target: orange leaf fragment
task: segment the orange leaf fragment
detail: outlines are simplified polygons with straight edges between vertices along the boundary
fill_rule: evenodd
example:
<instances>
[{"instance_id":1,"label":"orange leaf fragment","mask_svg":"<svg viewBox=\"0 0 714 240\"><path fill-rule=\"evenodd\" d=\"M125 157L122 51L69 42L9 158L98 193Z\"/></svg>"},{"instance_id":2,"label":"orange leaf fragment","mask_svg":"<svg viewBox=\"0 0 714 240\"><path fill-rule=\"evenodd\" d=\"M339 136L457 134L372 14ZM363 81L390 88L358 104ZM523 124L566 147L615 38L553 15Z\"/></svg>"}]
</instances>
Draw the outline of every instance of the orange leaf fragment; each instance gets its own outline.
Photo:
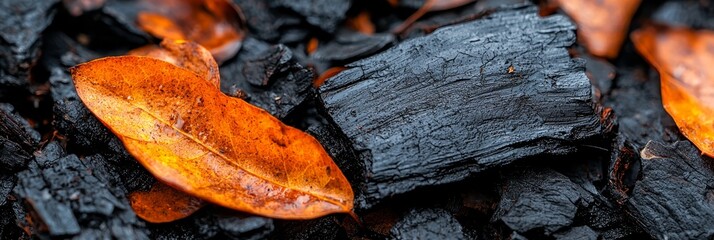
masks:
<instances>
[{"instance_id":1,"label":"orange leaf fragment","mask_svg":"<svg viewBox=\"0 0 714 240\"><path fill-rule=\"evenodd\" d=\"M288 219L310 219L333 213L351 213L354 195L348 181L317 140L305 133L284 124L265 111L251 105L240 99L224 95L217 88L189 70L153 58L137 56L123 56L103 58L75 66L71 70L78 94L87 107L110 129L120 138L129 152L158 179L176 189L225 207L270 217Z\"/></svg>"},{"instance_id":2,"label":"orange leaf fragment","mask_svg":"<svg viewBox=\"0 0 714 240\"><path fill-rule=\"evenodd\" d=\"M674 119L681 132L705 154L714 157L714 68L710 67L714 64L714 31L701 30L697 31L683 28L670 28L649 26L632 33L631 37L637 49L660 73L662 99L664 108Z\"/></svg>"},{"instance_id":3,"label":"orange leaf fragment","mask_svg":"<svg viewBox=\"0 0 714 240\"><path fill-rule=\"evenodd\" d=\"M147 32L159 38L170 39L188 40L193 41L207 48L213 55L218 63L223 62L233 57L238 51L245 36L245 21L241 11L231 2L227 0L142 0L137 21L139 26Z\"/></svg>"},{"instance_id":4,"label":"orange leaf fragment","mask_svg":"<svg viewBox=\"0 0 714 240\"><path fill-rule=\"evenodd\" d=\"M316 78L313 82L313 86L314 88L318 88L328 79L347 69L346 67L341 67L337 66L339 67L333 67L326 70Z\"/></svg>"},{"instance_id":5,"label":"orange leaf fragment","mask_svg":"<svg viewBox=\"0 0 714 240\"><path fill-rule=\"evenodd\" d=\"M141 191L133 192L128 196L131 206L136 214L141 218L149 222L156 223L162 223L175 221L189 216L206 205L205 201L186 194L164 184L160 182L156 182L149 191L145 192Z\"/></svg>"},{"instance_id":6,"label":"orange leaf fragment","mask_svg":"<svg viewBox=\"0 0 714 240\"><path fill-rule=\"evenodd\" d=\"M639 5L641 0L552 0L566 13L575 21L578 26L578 38L591 54L598 57L615 58L618 54L626 35L631 20Z\"/></svg>"},{"instance_id":7,"label":"orange leaf fragment","mask_svg":"<svg viewBox=\"0 0 714 240\"><path fill-rule=\"evenodd\" d=\"M218 88L220 87L220 77L218 65L209 51L196 43L182 40L176 40L164 39L159 46L149 45L129 51L127 55L146 56L162 60L187 69L202 77Z\"/></svg>"},{"instance_id":8,"label":"orange leaf fragment","mask_svg":"<svg viewBox=\"0 0 714 240\"><path fill-rule=\"evenodd\" d=\"M346 19L346 25L352 29L366 35L374 35L376 27L372 22L370 13L367 11L363 11L358 14L352 18Z\"/></svg>"}]
</instances>

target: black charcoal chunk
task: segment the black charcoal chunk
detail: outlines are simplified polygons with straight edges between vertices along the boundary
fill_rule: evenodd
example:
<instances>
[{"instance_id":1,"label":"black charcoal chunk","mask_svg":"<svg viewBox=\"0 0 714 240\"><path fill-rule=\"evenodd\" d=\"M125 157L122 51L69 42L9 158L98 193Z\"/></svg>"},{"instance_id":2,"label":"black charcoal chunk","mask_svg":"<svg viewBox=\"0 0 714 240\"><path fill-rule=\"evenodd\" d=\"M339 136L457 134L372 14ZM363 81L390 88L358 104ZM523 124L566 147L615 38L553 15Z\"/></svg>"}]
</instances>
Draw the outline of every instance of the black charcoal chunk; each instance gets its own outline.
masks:
<instances>
[{"instance_id":1,"label":"black charcoal chunk","mask_svg":"<svg viewBox=\"0 0 714 240\"><path fill-rule=\"evenodd\" d=\"M347 12L351 5L351 0L271 0L269 5L274 8L284 8L289 9L303 16L309 24L322 30L328 33L334 33L339 25L345 18Z\"/></svg>"},{"instance_id":2,"label":"black charcoal chunk","mask_svg":"<svg viewBox=\"0 0 714 240\"><path fill-rule=\"evenodd\" d=\"M152 225L152 239L243 239L247 240L252 239L264 239L273 231L274 227L272 219L248 215L217 207L212 207L208 206L186 219L181 220L166 224L158 224Z\"/></svg>"},{"instance_id":3,"label":"black charcoal chunk","mask_svg":"<svg viewBox=\"0 0 714 240\"><path fill-rule=\"evenodd\" d=\"M714 235L714 180L714 172L711 168L712 159L701 156L700 152L694 145L687 141L678 142L668 145L653 141L648 143L640 153L642 160L641 178L636 184L627 202L627 207L633 216L654 239L711 239Z\"/></svg>"},{"instance_id":4,"label":"black charcoal chunk","mask_svg":"<svg viewBox=\"0 0 714 240\"><path fill-rule=\"evenodd\" d=\"M360 155L360 161L365 167L365 180L353 184L365 191L358 199L358 207L368 207L387 197L407 192L417 188L459 181L474 173L497 166L501 166L526 157L545 154L564 154L576 151L573 143L601 135L602 127L593 107L591 86L585 74L582 62L571 59L566 48L575 42L575 27L566 17L559 15L541 18L533 5L495 13L487 18L440 29L428 36L412 39L375 56L350 64L347 69L329 80L322 86L320 95L326 112Z\"/></svg>"},{"instance_id":5,"label":"black charcoal chunk","mask_svg":"<svg viewBox=\"0 0 714 240\"><path fill-rule=\"evenodd\" d=\"M409 212L399 220L397 222L390 231L391 234L394 239L466 239L466 234L464 233L462 225L448 212L442 209L414 209Z\"/></svg>"},{"instance_id":6,"label":"black charcoal chunk","mask_svg":"<svg viewBox=\"0 0 714 240\"><path fill-rule=\"evenodd\" d=\"M40 44L39 40L42 33L51 22L54 16L55 11L54 6L60 0L38 0L34 1L18 0L2 0L0 4L0 42L0 92L2 92L10 87L21 87L27 85L31 67L35 64L40 54L39 48Z\"/></svg>"},{"instance_id":7,"label":"black charcoal chunk","mask_svg":"<svg viewBox=\"0 0 714 240\"><path fill-rule=\"evenodd\" d=\"M598 240L599 234L593 230L586 226L580 226L578 227L574 227L559 233L554 234L557 240Z\"/></svg>"},{"instance_id":8,"label":"black charcoal chunk","mask_svg":"<svg viewBox=\"0 0 714 240\"><path fill-rule=\"evenodd\" d=\"M354 60L372 55L389 46L396 40L392 34L377 34L370 36L362 34L358 32L348 31L339 31L336 35L334 39L319 47L311 56L317 60L326 61L331 61L341 63L345 63Z\"/></svg>"},{"instance_id":9,"label":"black charcoal chunk","mask_svg":"<svg viewBox=\"0 0 714 240\"><path fill-rule=\"evenodd\" d=\"M126 239L146 239L148 234L144 228L143 222L139 220L131 209L123 191L112 186L106 179L107 175L116 175L116 173L90 167L75 155L66 155L60 145L56 142L51 142L44 148L38 152L34 160L30 162L28 169L18 174L18 184L14 191L17 196L26 203L26 207L38 217L32 222L44 224L49 235L53 237L72 237L80 239L105 239L109 238ZM91 159L93 161L105 161L98 156Z\"/></svg>"},{"instance_id":10,"label":"black charcoal chunk","mask_svg":"<svg viewBox=\"0 0 714 240\"><path fill-rule=\"evenodd\" d=\"M565 176L550 169L529 169L513 172L505 177L506 181L502 189L501 200L496 211L492 217L492 221L501 221L513 230L522 233L541 228L545 234L549 235L572 224L581 199L578 187Z\"/></svg>"},{"instance_id":11,"label":"black charcoal chunk","mask_svg":"<svg viewBox=\"0 0 714 240\"><path fill-rule=\"evenodd\" d=\"M339 234L342 229L338 221L335 217L330 216L316 219L301 221L276 221L276 232L270 236L270 239L281 240L290 240L313 239L341 239Z\"/></svg>"},{"instance_id":12,"label":"black charcoal chunk","mask_svg":"<svg viewBox=\"0 0 714 240\"><path fill-rule=\"evenodd\" d=\"M667 1L652 15L652 19L656 22L672 26L681 27L685 27L701 29L710 29L714 30L714 9L714 4L710 1L688 0L683 0L681 1Z\"/></svg>"},{"instance_id":13,"label":"black charcoal chunk","mask_svg":"<svg viewBox=\"0 0 714 240\"><path fill-rule=\"evenodd\" d=\"M19 115L11 104L0 103L0 169L7 171L17 171L25 167L27 161L32 158L32 154L38 146L40 139L40 134L31 127L28 122Z\"/></svg>"},{"instance_id":14,"label":"black charcoal chunk","mask_svg":"<svg viewBox=\"0 0 714 240\"><path fill-rule=\"evenodd\" d=\"M245 39L243 46L237 57L225 63L220 67L221 81L221 90L231 96L243 98L250 103L259 107L279 118L285 117L296 107L306 100L311 89L313 73L299 64L293 57L291 50L282 44L272 45L250 37Z\"/></svg>"},{"instance_id":15,"label":"black charcoal chunk","mask_svg":"<svg viewBox=\"0 0 714 240\"><path fill-rule=\"evenodd\" d=\"M270 9L270 1L256 0L233 0L242 10L246 18L246 23L251 34L255 38L274 43L276 42L285 43L300 42L307 38L310 30L303 26L303 21L299 15L288 10L274 9Z\"/></svg>"}]
</instances>

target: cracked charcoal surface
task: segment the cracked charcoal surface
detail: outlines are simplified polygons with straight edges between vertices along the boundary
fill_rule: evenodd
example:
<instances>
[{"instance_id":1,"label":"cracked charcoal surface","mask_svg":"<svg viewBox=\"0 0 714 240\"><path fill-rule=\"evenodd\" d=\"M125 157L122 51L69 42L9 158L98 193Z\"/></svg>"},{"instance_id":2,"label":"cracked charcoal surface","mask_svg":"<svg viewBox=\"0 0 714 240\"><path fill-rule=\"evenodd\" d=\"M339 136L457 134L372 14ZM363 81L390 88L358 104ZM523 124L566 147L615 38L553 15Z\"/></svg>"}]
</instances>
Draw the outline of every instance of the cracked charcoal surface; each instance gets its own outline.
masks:
<instances>
[{"instance_id":1,"label":"cracked charcoal surface","mask_svg":"<svg viewBox=\"0 0 714 240\"><path fill-rule=\"evenodd\" d=\"M642 177L636 184L627 202L627 208L653 238L662 239L711 239L714 235L714 176L714 172L711 168L712 159L701 156L700 152L689 141L677 142L671 145L653 141L647 144L641 152L642 162Z\"/></svg>"},{"instance_id":2,"label":"cracked charcoal surface","mask_svg":"<svg viewBox=\"0 0 714 240\"><path fill-rule=\"evenodd\" d=\"M56 142L50 142L47 146L37 153L36 158L30 162L28 169L18 174L19 181L14 191L25 204L26 208L35 213L38 218L46 227L50 236L55 237L59 236L86 239L119 238L146 239L148 234L143 224L131 210L128 201L123 195L124 191L111 186L102 176L112 176L116 174L111 172L102 172L105 168L91 167L74 155L66 155L60 145ZM90 160L95 164L103 162L101 157L97 156Z\"/></svg>"},{"instance_id":3,"label":"cracked charcoal surface","mask_svg":"<svg viewBox=\"0 0 714 240\"><path fill-rule=\"evenodd\" d=\"M502 188L501 200L492 218L493 222L497 220L504 222L510 228L520 233L524 233L536 229L542 229L547 236L572 224L581 198L577 186L564 175L549 169L530 169L522 171L513 172L505 177L505 184Z\"/></svg>"},{"instance_id":4,"label":"cracked charcoal surface","mask_svg":"<svg viewBox=\"0 0 714 240\"><path fill-rule=\"evenodd\" d=\"M284 8L289 9L303 16L309 24L322 30L328 33L334 33L339 25L343 21L345 16L351 5L351 0L270 0L270 6L274 8Z\"/></svg>"},{"instance_id":5,"label":"cracked charcoal surface","mask_svg":"<svg viewBox=\"0 0 714 240\"><path fill-rule=\"evenodd\" d=\"M204 208L190 217L173 223L153 225L151 236L154 239L242 239L248 240L253 239L264 239L273 231L274 227L272 219L255 216L244 216L240 213L216 207L209 206Z\"/></svg>"},{"instance_id":6,"label":"cracked charcoal surface","mask_svg":"<svg viewBox=\"0 0 714 240\"><path fill-rule=\"evenodd\" d=\"M462 227L460 223L448 212L442 209L414 209L409 212L399 220L397 222L390 231L391 235L395 239L467 239Z\"/></svg>"},{"instance_id":7,"label":"cracked charcoal surface","mask_svg":"<svg viewBox=\"0 0 714 240\"><path fill-rule=\"evenodd\" d=\"M601 134L599 119L593 112L591 86L584 72L583 64L570 58L566 49L575 41L574 25L561 15L542 18L537 16L535 7L528 6L495 13L485 19L439 29L431 35L410 40L377 55L348 65L349 69L332 78L320 89L325 111L351 142L365 167L366 177L353 188L363 188L364 194L358 197L358 207L368 207L387 197L407 192L420 187L459 181L476 172L510 163L521 158L543 154L563 154L575 151L571 143ZM515 70L509 73L510 65Z\"/></svg>"},{"instance_id":8,"label":"cracked charcoal surface","mask_svg":"<svg viewBox=\"0 0 714 240\"><path fill-rule=\"evenodd\" d=\"M306 100L311 89L313 73L299 64L293 57L291 50L282 44L273 45L248 37L243 43L243 47L234 59L228 61L220 67L221 81L221 90L228 95L234 96L247 95L246 101L263 109L279 118L285 117L296 107Z\"/></svg>"},{"instance_id":9,"label":"cracked charcoal surface","mask_svg":"<svg viewBox=\"0 0 714 240\"><path fill-rule=\"evenodd\" d=\"M312 57L318 60L339 62L343 63L372 55L389 46L396 41L392 34L377 34L370 36L356 32L348 31L339 31L334 39L319 47L311 56Z\"/></svg>"},{"instance_id":10,"label":"cracked charcoal surface","mask_svg":"<svg viewBox=\"0 0 714 240\"><path fill-rule=\"evenodd\" d=\"M290 43L303 41L309 34L309 30L302 25L303 21L298 14L285 9L271 9L268 1L258 0L233 0L242 9L245 16L247 25L252 37L274 43Z\"/></svg>"},{"instance_id":11,"label":"cracked charcoal surface","mask_svg":"<svg viewBox=\"0 0 714 240\"><path fill-rule=\"evenodd\" d=\"M8 104L0 103L0 169L13 172L24 168L27 161L32 158L32 154L38 146L40 139L40 134L30 126L26 120L19 116L12 105Z\"/></svg>"},{"instance_id":12,"label":"cracked charcoal surface","mask_svg":"<svg viewBox=\"0 0 714 240\"><path fill-rule=\"evenodd\" d=\"M0 67L0 96L11 87L21 87L27 85L31 66L35 63L40 53L38 50L40 44L39 39L42 32L51 22L54 16L54 6L59 0L39 0L35 1L15 0L2 0L0 6L0 45Z\"/></svg>"},{"instance_id":13,"label":"cracked charcoal surface","mask_svg":"<svg viewBox=\"0 0 714 240\"><path fill-rule=\"evenodd\" d=\"M595 231L586 226L580 226L578 227L574 227L565 231L558 233L554 234L557 240L570 240L574 239L581 240L597 240L599 236Z\"/></svg>"}]
</instances>

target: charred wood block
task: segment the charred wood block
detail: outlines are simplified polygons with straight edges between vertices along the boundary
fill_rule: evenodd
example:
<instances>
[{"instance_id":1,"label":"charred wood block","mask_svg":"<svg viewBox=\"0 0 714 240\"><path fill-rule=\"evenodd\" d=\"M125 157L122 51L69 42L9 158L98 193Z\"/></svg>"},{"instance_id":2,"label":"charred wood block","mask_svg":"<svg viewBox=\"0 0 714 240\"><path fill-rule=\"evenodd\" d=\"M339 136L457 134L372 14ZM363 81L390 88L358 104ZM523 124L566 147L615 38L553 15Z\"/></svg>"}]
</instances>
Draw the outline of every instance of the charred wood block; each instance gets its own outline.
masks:
<instances>
[{"instance_id":1,"label":"charred wood block","mask_svg":"<svg viewBox=\"0 0 714 240\"><path fill-rule=\"evenodd\" d=\"M711 239L714 235L714 178L714 172L711 167L712 159L701 156L699 151L689 142L679 142L669 145L653 141L648 143L640 153L642 164L641 178L636 184L627 203L627 207L631 213L652 237L659 239Z\"/></svg>"},{"instance_id":2,"label":"charred wood block","mask_svg":"<svg viewBox=\"0 0 714 240\"><path fill-rule=\"evenodd\" d=\"M578 187L565 176L550 169L530 169L511 173L507 176L498 208L492 217L492 221L501 221L513 230L522 233L541 228L545 234L549 235L572 224L578 208L578 203L581 199Z\"/></svg>"},{"instance_id":3,"label":"charred wood block","mask_svg":"<svg viewBox=\"0 0 714 240\"><path fill-rule=\"evenodd\" d=\"M574 25L562 15L539 18L536 7L528 6L496 13L485 19L439 29L431 35L410 40L377 55L348 65L349 69L328 80L320 90L325 111L349 140L359 156L359 163L364 165L363 180L355 187L364 192L357 206L368 207L384 198L422 187L459 181L474 173L497 166L501 166L526 157L544 154L565 154L574 152L578 141L601 135L601 126L593 108L591 86L584 72L583 64L570 58L566 48L575 42Z\"/></svg>"},{"instance_id":4,"label":"charred wood block","mask_svg":"<svg viewBox=\"0 0 714 240\"><path fill-rule=\"evenodd\" d=\"M394 239L466 239L467 237L463 230L462 226L448 211L441 209L414 209L409 212L393 226L390 232Z\"/></svg>"},{"instance_id":5,"label":"charred wood block","mask_svg":"<svg viewBox=\"0 0 714 240\"><path fill-rule=\"evenodd\" d=\"M221 81L221 90L231 96L242 98L252 104L264 109L279 118L283 118L306 99L311 89L313 73L299 64L293 57L291 50L282 44L272 45L256 39L246 38L242 48L237 57L225 63L220 67Z\"/></svg>"},{"instance_id":6,"label":"charred wood block","mask_svg":"<svg viewBox=\"0 0 714 240\"><path fill-rule=\"evenodd\" d=\"M35 159L30 162L28 169L18 174L18 184L14 191L18 197L26 202L27 206L40 219L34 219L33 223L43 223L51 237L74 237L86 239L105 239L109 238L130 239L143 239L147 237L147 233L143 226L143 222L138 219L131 209L123 191L108 184L106 177L117 173L103 171L99 168L90 168L75 155L66 155L57 142L50 142L45 148L38 152ZM90 159L94 161L106 161L97 156Z\"/></svg>"},{"instance_id":7,"label":"charred wood block","mask_svg":"<svg viewBox=\"0 0 714 240\"><path fill-rule=\"evenodd\" d=\"M242 10L246 18L246 22L251 35L262 40L275 43L276 42L284 43L299 42L303 41L308 37L310 30L304 26L302 18L297 13L289 12L289 10L281 11L277 9L271 9L269 1L257 0L233 0Z\"/></svg>"},{"instance_id":8,"label":"charred wood block","mask_svg":"<svg viewBox=\"0 0 714 240\"><path fill-rule=\"evenodd\" d=\"M351 5L351 0L273 0L269 2L272 8L284 8L289 9L303 16L308 23L328 33L334 33L339 25L344 19Z\"/></svg>"},{"instance_id":9,"label":"charred wood block","mask_svg":"<svg viewBox=\"0 0 714 240\"><path fill-rule=\"evenodd\" d=\"M4 90L7 86L16 87L26 85L28 79L31 66L35 64L39 55L39 39L42 33L51 22L54 16L54 7L60 0L39 0L35 1L15 0L4 0L0 2L0 30L0 89Z\"/></svg>"},{"instance_id":10,"label":"charred wood block","mask_svg":"<svg viewBox=\"0 0 714 240\"><path fill-rule=\"evenodd\" d=\"M40 134L31 127L28 122L16 113L13 106L8 104L0 104L0 168L6 171L16 171L25 167L27 161L32 158L32 154L38 146L40 139Z\"/></svg>"}]
</instances>

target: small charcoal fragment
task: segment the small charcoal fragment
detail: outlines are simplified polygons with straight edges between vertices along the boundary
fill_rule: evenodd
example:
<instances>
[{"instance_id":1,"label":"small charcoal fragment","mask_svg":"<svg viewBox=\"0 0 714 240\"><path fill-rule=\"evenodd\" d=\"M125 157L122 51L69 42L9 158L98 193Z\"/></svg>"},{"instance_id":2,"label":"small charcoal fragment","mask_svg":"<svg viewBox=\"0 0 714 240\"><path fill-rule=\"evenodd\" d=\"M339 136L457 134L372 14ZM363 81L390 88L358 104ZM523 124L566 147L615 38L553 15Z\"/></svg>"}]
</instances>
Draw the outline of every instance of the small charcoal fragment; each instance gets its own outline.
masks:
<instances>
[{"instance_id":1,"label":"small charcoal fragment","mask_svg":"<svg viewBox=\"0 0 714 240\"><path fill-rule=\"evenodd\" d=\"M575 239L580 240L598 240L599 234L594 231L586 226L581 226L577 227L574 227L559 233L554 234L557 240L571 240Z\"/></svg>"},{"instance_id":2,"label":"small charcoal fragment","mask_svg":"<svg viewBox=\"0 0 714 240\"><path fill-rule=\"evenodd\" d=\"M32 154L38 146L40 139L40 134L31 127L28 122L16 113L13 106L8 104L0 103L0 168L7 171L16 171L25 167L27 161L32 158Z\"/></svg>"},{"instance_id":3,"label":"small charcoal fragment","mask_svg":"<svg viewBox=\"0 0 714 240\"><path fill-rule=\"evenodd\" d=\"M60 145L56 142L49 142L47 146L37 153L35 160L31 161L27 170L18 173L18 184L14 191L20 199L24 200L28 209L40 218L32 220L35 224L43 223L50 235L54 237L76 237L82 239L104 239L108 238L129 239L147 239L147 232L143 227L143 223L133 213L121 189L113 189L106 180L106 175L117 175L113 172L97 171L86 166L84 162L74 155L66 155ZM105 161L100 157L94 157L91 161Z\"/></svg>"},{"instance_id":4,"label":"small charcoal fragment","mask_svg":"<svg viewBox=\"0 0 714 240\"><path fill-rule=\"evenodd\" d=\"M462 225L448 212L442 209L414 209L409 212L399 220L397 222L392 228L390 232L394 239L466 239L466 234L464 233Z\"/></svg>"},{"instance_id":5,"label":"small charcoal fragment","mask_svg":"<svg viewBox=\"0 0 714 240\"><path fill-rule=\"evenodd\" d=\"M509 228L520 233L524 233L536 229L543 229L545 234L549 235L572 224L581 198L577 186L565 176L550 169L531 169L522 171L516 171L506 176L500 203L492 218L493 221L499 220L506 224Z\"/></svg>"},{"instance_id":6,"label":"small charcoal fragment","mask_svg":"<svg viewBox=\"0 0 714 240\"><path fill-rule=\"evenodd\" d=\"M55 11L54 7L60 0L38 0L34 1L18 0L2 0L0 4L0 42L0 96L11 87L21 87L27 85L31 66L35 64L40 53L39 48L40 44L39 41L41 34L51 22L54 16Z\"/></svg>"},{"instance_id":7,"label":"small charcoal fragment","mask_svg":"<svg viewBox=\"0 0 714 240\"><path fill-rule=\"evenodd\" d=\"M320 46L311 56L318 60L325 61L329 61L341 63L346 63L357 59L366 57L376 53L392 44L396 40L392 34L377 34L370 36L362 34L358 32L348 31L339 31L334 39Z\"/></svg>"},{"instance_id":8,"label":"small charcoal fragment","mask_svg":"<svg viewBox=\"0 0 714 240\"><path fill-rule=\"evenodd\" d=\"M662 239L711 239L714 235L714 196L714 172L710 167L711 159L701 155L697 148L687 141L679 142L669 145L653 141L648 143L640 153L642 160L642 176L635 186L627 202L627 206L630 212L653 238Z\"/></svg>"},{"instance_id":9,"label":"small charcoal fragment","mask_svg":"<svg viewBox=\"0 0 714 240\"><path fill-rule=\"evenodd\" d=\"M221 90L231 96L245 98L246 101L267 111L279 118L283 118L306 99L311 88L313 73L299 64L294 58L290 49L281 44L273 45L248 37L243 43L243 47L236 58L225 63L220 67L221 81Z\"/></svg>"},{"instance_id":10,"label":"small charcoal fragment","mask_svg":"<svg viewBox=\"0 0 714 240\"><path fill-rule=\"evenodd\" d=\"M269 1L255 0L233 0L242 9L245 16L247 25L250 32L255 38L269 42L290 43L303 41L309 34L310 30L304 26L303 21L299 15L286 9L271 9Z\"/></svg>"},{"instance_id":11,"label":"small charcoal fragment","mask_svg":"<svg viewBox=\"0 0 714 240\"><path fill-rule=\"evenodd\" d=\"M289 9L303 16L310 25L317 27L328 33L334 33L339 25L344 19L351 5L351 0L271 0L269 5L274 8L284 8Z\"/></svg>"},{"instance_id":12,"label":"small charcoal fragment","mask_svg":"<svg viewBox=\"0 0 714 240\"><path fill-rule=\"evenodd\" d=\"M593 106L591 86L584 72L583 63L571 59L566 48L575 42L574 26L565 16L559 15L541 18L534 6L522 6L515 9L495 13L484 19L442 28L427 36L406 41L379 54L350 64L347 69L329 80L322 86L320 95L325 111L347 138L359 155L359 161L364 167L364 180L353 183L357 189L363 189L364 193L358 197L358 207L366 208L386 197L404 193L417 188L460 181L472 174L492 167L505 165L522 158L544 154L564 154L576 151L573 143L599 136L603 131Z\"/></svg>"}]
</instances>

